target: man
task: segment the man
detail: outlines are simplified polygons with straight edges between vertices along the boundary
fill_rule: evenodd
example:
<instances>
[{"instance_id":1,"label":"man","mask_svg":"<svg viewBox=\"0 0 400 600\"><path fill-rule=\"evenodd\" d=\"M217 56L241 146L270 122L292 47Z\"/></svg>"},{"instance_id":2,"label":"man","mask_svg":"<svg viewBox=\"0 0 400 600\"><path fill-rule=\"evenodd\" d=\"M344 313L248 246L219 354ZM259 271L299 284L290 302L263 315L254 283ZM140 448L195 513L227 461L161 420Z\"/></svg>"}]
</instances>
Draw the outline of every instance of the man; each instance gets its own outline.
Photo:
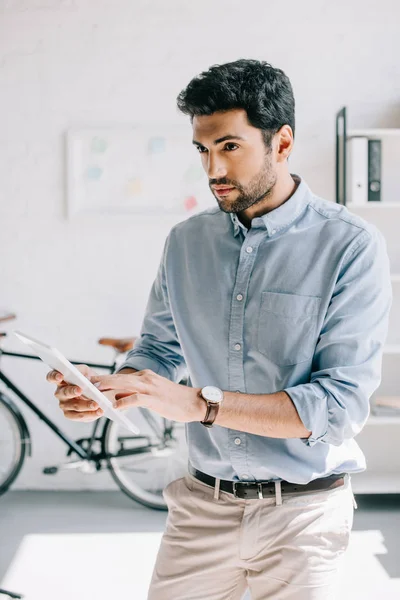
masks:
<instances>
[{"instance_id":1,"label":"man","mask_svg":"<svg viewBox=\"0 0 400 600\"><path fill-rule=\"evenodd\" d=\"M118 407L144 406L169 419L187 423L190 466L188 476L171 483L164 492L170 511L149 591L149 600L239 600L248 584L253 600L317 600L332 598L339 562L347 547L353 518L353 498L350 475L365 469L365 458L354 439L369 417L369 398L380 383L382 348L386 337L391 295L388 259L381 233L343 207L316 197L301 178L290 173L288 163L295 132L294 100L290 81L282 71L257 60L241 60L212 68L193 79L178 97L178 108L192 119L193 138L218 206L174 226L168 237L157 276L152 288L140 338L118 374L102 377L83 370L102 390L120 389ZM60 380L56 395L66 417L85 421L98 418L98 408ZM193 388L176 384L187 367ZM54 371L47 378L56 383Z\"/></svg>"}]
</instances>

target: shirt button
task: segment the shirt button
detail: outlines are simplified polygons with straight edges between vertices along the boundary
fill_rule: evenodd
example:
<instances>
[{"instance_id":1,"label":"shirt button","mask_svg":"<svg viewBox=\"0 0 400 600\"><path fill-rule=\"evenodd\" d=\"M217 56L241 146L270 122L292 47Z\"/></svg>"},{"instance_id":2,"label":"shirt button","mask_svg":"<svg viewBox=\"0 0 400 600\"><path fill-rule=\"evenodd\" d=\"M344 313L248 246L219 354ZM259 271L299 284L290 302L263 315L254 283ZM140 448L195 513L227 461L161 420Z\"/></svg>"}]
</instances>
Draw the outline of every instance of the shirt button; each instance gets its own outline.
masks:
<instances>
[{"instance_id":1,"label":"shirt button","mask_svg":"<svg viewBox=\"0 0 400 600\"><path fill-rule=\"evenodd\" d=\"M241 477L243 479L247 479L245 480L249 479L249 478L248 474L242 474Z\"/></svg>"},{"instance_id":2,"label":"shirt button","mask_svg":"<svg viewBox=\"0 0 400 600\"><path fill-rule=\"evenodd\" d=\"M234 349L235 347L235 350L239 351L241 349L241 345L239 344L235 344Z\"/></svg>"},{"instance_id":3,"label":"shirt button","mask_svg":"<svg viewBox=\"0 0 400 600\"><path fill-rule=\"evenodd\" d=\"M253 248L250 246L249 245L246 249L246 252L250 254L251 253L253 252Z\"/></svg>"},{"instance_id":4,"label":"shirt button","mask_svg":"<svg viewBox=\"0 0 400 600\"><path fill-rule=\"evenodd\" d=\"M243 300L243 296L242 294L238 294L236 298L238 301L242 301Z\"/></svg>"},{"instance_id":5,"label":"shirt button","mask_svg":"<svg viewBox=\"0 0 400 600\"><path fill-rule=\"evenodd\" d=\"M275 234L276 233L276 229L273 229L271 232L271 234Z\"/></svg>"},{"instance_id":6,"label":"shirt button","mask_svg":"<svg viewBox=\"0 0 400 600\"><path fill-rule=\"evenodd\" d=\"M240 445L241 444L241 440L240 438L236 438L234 441L234 442L236 445Z\"/></svg>"}]
</instances>

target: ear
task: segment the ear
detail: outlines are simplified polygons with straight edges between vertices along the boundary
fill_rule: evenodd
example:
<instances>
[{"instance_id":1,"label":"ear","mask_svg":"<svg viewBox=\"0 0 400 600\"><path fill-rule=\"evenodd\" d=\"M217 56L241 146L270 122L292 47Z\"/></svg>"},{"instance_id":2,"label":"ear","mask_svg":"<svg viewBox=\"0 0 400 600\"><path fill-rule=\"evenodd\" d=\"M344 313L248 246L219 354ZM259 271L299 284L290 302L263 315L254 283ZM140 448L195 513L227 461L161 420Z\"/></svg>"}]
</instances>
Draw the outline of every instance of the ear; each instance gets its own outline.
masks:
<instances>
[{"instance_id":1,"label":"ear","mask_svg":"<svg viewBox=\"0 0 400 600\"><path fill-rule=\"evenodd\" d=\"M283 125L278 131L275 135L276 145L276 158L277 162L282 162L286 161L292 151L294 142L293 133L291 127L288 125Z\"/></svg>"}]
</instances>

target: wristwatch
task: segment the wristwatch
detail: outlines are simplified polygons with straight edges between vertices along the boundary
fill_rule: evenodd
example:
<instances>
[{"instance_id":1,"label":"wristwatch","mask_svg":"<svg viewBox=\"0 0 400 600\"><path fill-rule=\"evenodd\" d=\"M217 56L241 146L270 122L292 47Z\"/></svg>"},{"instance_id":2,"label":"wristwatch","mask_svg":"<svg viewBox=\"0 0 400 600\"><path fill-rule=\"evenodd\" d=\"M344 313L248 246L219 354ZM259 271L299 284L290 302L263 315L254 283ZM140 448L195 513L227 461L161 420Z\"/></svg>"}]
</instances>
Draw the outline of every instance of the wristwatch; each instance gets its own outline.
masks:
<instances>
[{"instance_id":1,"label":"wristwatch","mask_svg":"<svg viewBox=\"0 0 400 600\"><path fill-rule=\"evenodd\" d=\"M200 391L200 396L206 401L207 407L205 418L201 422L204 426L209 428L212 427L214 422L216 418L220 407L223 401L224 395L222 390L216 387L212 386L205 386Z\"/></svg>"}]
</instances>

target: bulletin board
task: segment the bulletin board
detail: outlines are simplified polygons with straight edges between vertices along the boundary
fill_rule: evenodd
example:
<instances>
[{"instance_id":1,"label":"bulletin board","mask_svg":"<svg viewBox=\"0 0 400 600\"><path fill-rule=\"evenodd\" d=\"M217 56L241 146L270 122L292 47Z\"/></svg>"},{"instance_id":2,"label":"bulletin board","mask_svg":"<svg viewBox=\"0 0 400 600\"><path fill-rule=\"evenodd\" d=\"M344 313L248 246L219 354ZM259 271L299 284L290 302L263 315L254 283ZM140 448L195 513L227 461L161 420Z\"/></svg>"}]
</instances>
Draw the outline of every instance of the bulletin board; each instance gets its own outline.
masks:
<instances>
[{"instance_id":1,"label":"bulletin board","mask_svg":"<svg viewBox=\"0 0 400 600\"><path fill-rule=\"evenodd\" d=\"M105 127L76 129L67 131L67 212L69 219L78 215L115 214L144 214L156 216L162 214L191 215L216 204L209 188L207 178L203 169L198 151L192 144L192 131L189 123L188 126L152 127L109 128Z\"/></svg>"}]
</instances>

